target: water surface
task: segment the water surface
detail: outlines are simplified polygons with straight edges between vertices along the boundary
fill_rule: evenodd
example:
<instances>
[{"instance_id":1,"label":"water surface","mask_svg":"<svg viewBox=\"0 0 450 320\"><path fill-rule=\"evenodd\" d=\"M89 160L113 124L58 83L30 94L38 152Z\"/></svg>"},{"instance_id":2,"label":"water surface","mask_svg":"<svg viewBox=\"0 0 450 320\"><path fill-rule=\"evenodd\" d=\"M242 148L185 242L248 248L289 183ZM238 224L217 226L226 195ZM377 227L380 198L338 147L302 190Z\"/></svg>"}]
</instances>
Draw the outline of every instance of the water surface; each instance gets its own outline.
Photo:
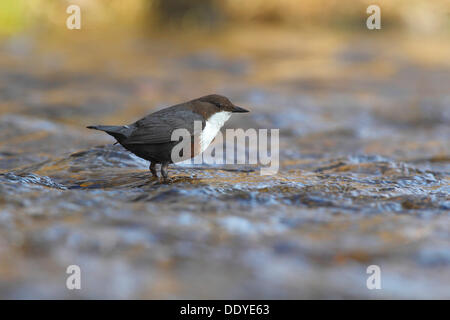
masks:
<instances>
[{"instance_id":1,"label":"water surface","mask_svg":"<svg viewBox=\"0 0 450 320\"><path fill-rule=\"evenodd\" d=\"M364 34L349 35L256 28L231 30L214 35L155 37L128 34L102 39L102 46L81 35L65 42L17 36L3 41L0 47L0 297L7 298L450 298L450 217L449 180L450 160L450 45L437 36L418 43L416 39L398 35L369 38ZM280 171L274 176L260 176L258 166L170 166L171 185L151 178L147 162L130 154L106 135L85 129L90 124L127 124L159 108L214 92L229 96L235 103L251 110L249 114L233 116L226 128L280 128ZM66 268L73 263L82 269L82 291L70 291L65 288ZM382 291L366 289L366 268L374 263L382 269ZM426 49L435 46L448 55L431 59ZM265 42L255 41L264 32Z\"/></svg>"}]
</instances>

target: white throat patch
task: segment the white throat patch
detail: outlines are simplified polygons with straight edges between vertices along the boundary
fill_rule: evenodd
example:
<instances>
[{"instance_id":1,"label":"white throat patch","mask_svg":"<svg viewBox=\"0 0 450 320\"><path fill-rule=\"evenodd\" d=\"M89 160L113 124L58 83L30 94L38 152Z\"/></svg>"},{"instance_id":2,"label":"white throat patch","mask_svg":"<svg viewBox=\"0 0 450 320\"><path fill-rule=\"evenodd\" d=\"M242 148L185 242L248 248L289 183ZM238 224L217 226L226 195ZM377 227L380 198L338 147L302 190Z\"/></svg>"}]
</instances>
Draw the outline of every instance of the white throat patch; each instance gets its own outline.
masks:
<instances>
[{"instance_id":1,"label":"white throat patch","mask_svg":"<svg viewBox=\"0 0 450 320\"><path fill-rule=\"evenodd\" d=\"M213 140L221 128L224 124L231 116L231 112L222 111L214 114L206 122L206 124L200 136L201 152L204 152Z\"/></svg>"}]
</instances>

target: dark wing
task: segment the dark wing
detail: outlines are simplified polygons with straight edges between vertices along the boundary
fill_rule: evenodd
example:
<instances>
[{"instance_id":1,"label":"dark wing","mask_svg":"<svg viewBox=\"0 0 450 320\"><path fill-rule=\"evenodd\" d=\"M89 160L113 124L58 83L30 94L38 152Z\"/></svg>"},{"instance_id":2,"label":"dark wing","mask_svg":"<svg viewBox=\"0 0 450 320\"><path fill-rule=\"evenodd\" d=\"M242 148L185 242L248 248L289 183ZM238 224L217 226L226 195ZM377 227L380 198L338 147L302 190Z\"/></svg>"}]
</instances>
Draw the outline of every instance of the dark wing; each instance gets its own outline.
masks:
<instances>
[{"instance_id":1,"label":"dark wing","mask_svg":"<svg viewBox=\"0 0 450 320\"><path fill-rule=\"evenodd\" d=\"M171 135L174 130L183 128L188 130L191 135L201 134L198 132L194 132L194 121L200 121L201 125L200 130L204 128L205 122L200 114L196 113L189 109L182 106L174 106L156 112L145 117L139 120L131 126L135 128L126 140L120 142L124 144L157 144L171 142Z\"/></svg>"}]
</instances>

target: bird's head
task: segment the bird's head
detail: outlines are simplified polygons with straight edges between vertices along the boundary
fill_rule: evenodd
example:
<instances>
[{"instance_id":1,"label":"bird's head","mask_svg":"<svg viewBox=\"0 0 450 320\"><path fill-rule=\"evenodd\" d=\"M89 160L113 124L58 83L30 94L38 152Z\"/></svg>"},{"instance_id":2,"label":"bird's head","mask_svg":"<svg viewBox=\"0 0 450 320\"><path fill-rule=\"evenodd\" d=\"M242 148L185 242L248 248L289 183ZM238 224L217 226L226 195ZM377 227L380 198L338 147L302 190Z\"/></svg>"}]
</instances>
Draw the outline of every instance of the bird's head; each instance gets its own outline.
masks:
<instances>
[{"instance_id":1,"label":"bird's head","mask_svg":"<svg viewBox=\"0 0 450 320\"><path fill-rule=\"evenodd\" d=\"M235 105L227 98L223 96L216 94L212 94L200 98L197 100L204 102L206 102L213 105L218 108L218 112L222 111L236 113L245 113L250 111Z\"/></svg>"}]
</instances>

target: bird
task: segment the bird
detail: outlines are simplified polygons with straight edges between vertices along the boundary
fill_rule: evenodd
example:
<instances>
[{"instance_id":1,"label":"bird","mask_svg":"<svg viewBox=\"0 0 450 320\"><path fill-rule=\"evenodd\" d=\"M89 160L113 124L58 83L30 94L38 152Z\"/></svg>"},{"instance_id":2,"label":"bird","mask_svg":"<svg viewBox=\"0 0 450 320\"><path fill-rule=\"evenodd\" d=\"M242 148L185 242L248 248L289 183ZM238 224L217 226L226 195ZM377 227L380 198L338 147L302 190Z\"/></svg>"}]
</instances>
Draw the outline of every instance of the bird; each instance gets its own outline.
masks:
<instances>
[{"instance_id":1,"label":"bird","mask_svg":"<svg viewBox=\"0 0 450 320\"><path fill-rule=\"evenodd\" d=\"M174 162L172 158L172 149L181 141L172 141L172 133L177 129L186 129L190 134L192 150L190 154L184 154L184 158L191 158L205 151L227 120L231 117L232 113L245 113L249 111L232 103L227 97L217 94L211 94L165 108L150 114L129 125L118 126L112 125L97 125L87 126L87 128L103 131L115 138L116 142L137 156L150 162L149 169L153 177L158 178L156 167L157 163L161 165L161 175L164 182L169 182L168 165ZM194 121L201 123L201 130L195 130Z\"/></svg>"}]
</instances>

